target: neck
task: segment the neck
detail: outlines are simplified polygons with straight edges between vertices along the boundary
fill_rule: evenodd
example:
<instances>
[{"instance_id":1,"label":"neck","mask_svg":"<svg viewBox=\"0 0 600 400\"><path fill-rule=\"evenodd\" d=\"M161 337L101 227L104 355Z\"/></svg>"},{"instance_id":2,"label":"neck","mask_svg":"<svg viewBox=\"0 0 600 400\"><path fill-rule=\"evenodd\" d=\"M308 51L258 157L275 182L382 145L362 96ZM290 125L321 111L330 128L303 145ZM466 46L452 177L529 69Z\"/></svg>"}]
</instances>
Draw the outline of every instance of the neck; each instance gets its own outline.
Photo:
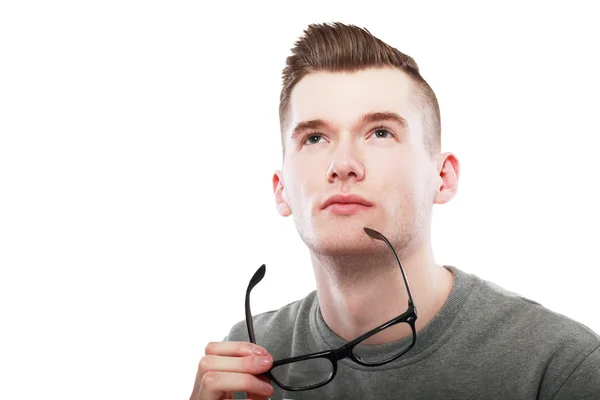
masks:
<instances>
[{"instance_id":1,"label":"neck","mask_svg":"<svg viewBox=\"0 0 600 400\"><path fill-rule=\"evenodd\" d=\"M382 247L382 251L376 254L354 255L338 255L333 256L311 253L316 282L320 308L324 319L328 327L347 342L405 312L408 305L408 297L400 268L391 251ZM417 331L423 328L439 311L448 297L453 286L453 275L443 267L436 264L429 243L423 243L412 249L405 249L398 254L408 280L415 307L418 312L416 327ZM394 341L410 334L410 328L403 323L383 331L363 343L368 344L378 344Z\"/></svg>"}]
</instances>

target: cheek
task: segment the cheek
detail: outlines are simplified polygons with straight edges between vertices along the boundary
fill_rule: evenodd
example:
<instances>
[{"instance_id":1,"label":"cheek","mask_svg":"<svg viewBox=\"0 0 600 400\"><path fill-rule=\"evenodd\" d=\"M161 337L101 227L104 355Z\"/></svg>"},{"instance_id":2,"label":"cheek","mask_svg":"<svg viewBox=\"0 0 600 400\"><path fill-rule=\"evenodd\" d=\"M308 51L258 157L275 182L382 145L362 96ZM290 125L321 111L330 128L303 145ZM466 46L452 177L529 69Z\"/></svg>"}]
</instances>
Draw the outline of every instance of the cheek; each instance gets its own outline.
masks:
<instances>
[{"instance_id":1,"label":"cheek","mask_svg":"<svg viewBox=\"0 0 600 400\"><path fill-rule=\"evenodd\" d=\"M300 210L311 207L311 201L319 192L319 188L323 186L319 184L319 177L313 166L307 166L300 168L295 166L289 169L293 171L293 172L286 176L286 190L288 198L288 204L292 205L296 213L300 212Z\"/></svg>"},{"instance_id":2,"label":"cheek","mask_svg":"<svg viewBox=\"0 0 600 400\"><path fill-rule=\"evenodd\" d=\"M396 161L396 163L391 168L384 170L380 180L381 184L377 185L382 195L393 209L400 212L405 208L412 208L421 196L425 185L422 175L413 165Z\"/></svg>"},{"instance_id":3,"label":"cheek","mask_svg":"<svg viewBox=\"0 0 600 400\"><path fill-rule=\"evenodd\" d=\"M327 167L317 160L312 160L312 162L298 162L291 166L291 178L297 188L304 192L317 185L325 179Z\"/></svg>"},{"instance_id":4,"label":"cheek","mask_svg":"<svg viewBox=\"0 0 600 400\"><path fill-rule=\"evenodd\" d=\"M394 187L403 187L410 186L413 181L413 176L415 172L415 168L410 159L401 155L395 154L394 155L377 159L372 161L371 166L377 168L370 168L373 177L377 176L377 181L381 177L381 182ZM370 171L368 167L367 172Z\"/></svg>"}]
</instances>

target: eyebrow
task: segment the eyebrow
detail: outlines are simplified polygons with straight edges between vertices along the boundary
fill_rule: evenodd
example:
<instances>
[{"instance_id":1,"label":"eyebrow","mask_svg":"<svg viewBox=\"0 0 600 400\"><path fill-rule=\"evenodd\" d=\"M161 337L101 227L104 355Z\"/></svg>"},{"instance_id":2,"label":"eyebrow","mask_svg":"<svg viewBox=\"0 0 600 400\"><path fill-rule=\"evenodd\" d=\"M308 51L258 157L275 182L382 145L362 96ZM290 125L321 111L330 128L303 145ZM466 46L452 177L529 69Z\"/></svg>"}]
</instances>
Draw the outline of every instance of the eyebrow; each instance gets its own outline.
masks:
<instances>
[{"instance_id":1,"label":"eyebrow","mask_svg":"<svg viewBox=\"0 0 600 400\"><path fill-rule=\"evenodd\" d=\"M405 118L394 112L373 112L362 114L358 122L355 126L365 125L366 124L387 121L393 121L402 127L402 129L408 129L408 123ZM321 119L314 119L312 120L304 121L297 124L292 131L291 139L294 139L306 130L316 130L325 128L328 125L327 122Z\"/></svg>"}]
</instances>

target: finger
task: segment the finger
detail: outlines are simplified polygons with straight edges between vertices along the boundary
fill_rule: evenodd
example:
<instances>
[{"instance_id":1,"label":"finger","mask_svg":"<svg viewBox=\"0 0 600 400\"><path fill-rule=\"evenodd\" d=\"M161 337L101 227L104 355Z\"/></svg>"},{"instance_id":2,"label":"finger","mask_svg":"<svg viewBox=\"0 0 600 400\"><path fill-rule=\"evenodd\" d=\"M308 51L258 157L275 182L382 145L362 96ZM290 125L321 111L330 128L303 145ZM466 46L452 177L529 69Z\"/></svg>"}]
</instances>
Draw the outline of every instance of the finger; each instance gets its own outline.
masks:
<instances>
[{"instance_id":1,"label":"finger","mask_svg":"<svg viewBox=\"0 0 600 400\"><path fill-rule=\"evenodd\" d=\"M202 378L198 400L219 400L224 398L227 392L245 392L250 395L265 396L269 396L273 393L273 389L271 385L252 375L232 372L208 371Z\"/></svg>"},{"instance_id":2,"label":"finger","mask_svg":"<svg viewBox=\"0 0 600 400\"><path fill-rule=\"evenodd\" d=\"M254 396L252 397L248 397L248 399L246 400L269 400L269 397L267 396ZM267 377L263 375L261 375L257 378L269 384L271 383L271 380Z\"/></svg>"},{"instance_id":3,"label":"finger","mask_svg":"<svg viewBox=\"0 0 600 400\"><path fill-rule=\"evenodd\" d=\"M236 357L240 357L254 355L266 355L268 354L267 350L262 347L252 343L246 342L209 342L205 349L205 355L216 355Z\"/></svg>"},{"instance_id":4,"label":"finger","mask_svg":"<svg viewBox=\"0 0 600 400\"><path fill-rule=\"evenodd\" d=\"M209 371L239 372L243 373L247 373L255 375L268 371L271 367L273 363L273 359L270 355L264 356L231 357L218 356L214 355L205 355L200 361L198 369L200 376Z\"/></svg>"}]
</instances>

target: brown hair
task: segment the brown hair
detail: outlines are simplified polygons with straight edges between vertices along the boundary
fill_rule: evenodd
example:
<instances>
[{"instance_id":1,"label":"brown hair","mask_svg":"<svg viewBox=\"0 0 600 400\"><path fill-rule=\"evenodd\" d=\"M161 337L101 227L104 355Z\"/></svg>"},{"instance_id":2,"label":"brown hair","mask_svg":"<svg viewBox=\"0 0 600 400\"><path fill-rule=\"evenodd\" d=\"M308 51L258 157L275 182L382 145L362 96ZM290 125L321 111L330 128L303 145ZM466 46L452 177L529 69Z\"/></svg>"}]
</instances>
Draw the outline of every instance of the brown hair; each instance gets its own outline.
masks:
<instances>
[{"instance_id":1,"label":"brown hair","mask_svg":"<svg viewBox=\"0 0 600 400\"><path fill-rule=\"evenodd\" d=\"M440 113L437 99L433 91L426 81L421 77L418 66L414 59L392 47L372 35L367 29L337 22L330 24L311 24L304 32L304 36L299 39L292 50L292 55L287 58L285 67L283 71L283 81L279 107L280 125L282 136L282 148L285 153L285 141L283 137L284 130L289 122L288 114L291 93L296 84L305 76L312 72L355 72L363 69L381 67L392 67L397 68L407 73L414 83L413 94L418 105L422 110L422 120L424 131L426 149L432 154L440 150L441 136Z\"/></svg>"}]
</instances>

